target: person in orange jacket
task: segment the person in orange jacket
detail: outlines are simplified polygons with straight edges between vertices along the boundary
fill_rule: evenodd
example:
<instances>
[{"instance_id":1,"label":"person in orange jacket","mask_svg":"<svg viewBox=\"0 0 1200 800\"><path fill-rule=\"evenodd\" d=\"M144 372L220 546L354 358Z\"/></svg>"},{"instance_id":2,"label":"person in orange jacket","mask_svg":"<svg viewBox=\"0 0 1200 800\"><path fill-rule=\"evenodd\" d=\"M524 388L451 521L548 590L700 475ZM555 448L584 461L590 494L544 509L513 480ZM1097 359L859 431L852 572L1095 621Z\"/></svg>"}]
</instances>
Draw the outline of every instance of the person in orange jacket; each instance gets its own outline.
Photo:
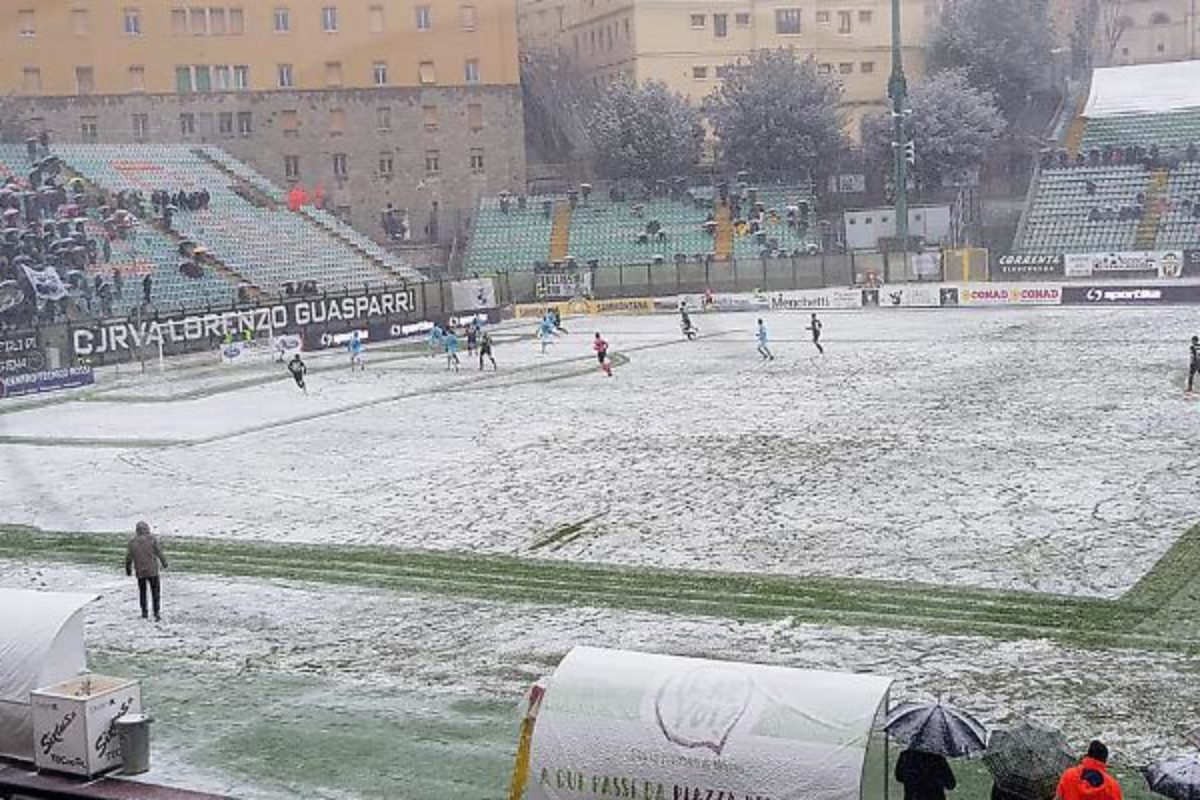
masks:
<instances>
[{"instance_id":1,"label":"person in orange jacket","mask_svg":"<svg viewBox=\"0 0 1200 800\"><path fill-rule=\"evenodd\" d=\"M1108 748L1101 741L1093 740L1089 745L1087 754L1078 765L1065 770L1059 782L1056 794L1057 800L1122 800L1122 794L1118 781L1107 773Z\"/></svg>"}]
</instances>

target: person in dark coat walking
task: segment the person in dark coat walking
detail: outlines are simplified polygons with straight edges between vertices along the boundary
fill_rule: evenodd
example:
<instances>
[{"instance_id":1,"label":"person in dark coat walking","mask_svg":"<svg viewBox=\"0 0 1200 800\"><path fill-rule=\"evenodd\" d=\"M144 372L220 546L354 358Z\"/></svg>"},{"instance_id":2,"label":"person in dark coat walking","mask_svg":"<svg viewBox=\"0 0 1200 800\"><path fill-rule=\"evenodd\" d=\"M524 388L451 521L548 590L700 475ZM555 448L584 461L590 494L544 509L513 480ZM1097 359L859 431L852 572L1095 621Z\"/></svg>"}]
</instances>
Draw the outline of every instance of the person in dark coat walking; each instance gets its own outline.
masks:
<instances>
[{"instance_id":1,"label":"person in dark coat walking","mask_svg":"<svg viewBox=\"0 0 1200 800\"><path fill-rule=\"evenodd\" d=\"M945 800L947 791L953 790L956 786L956 780L945 757L941 755L922 752L907 748L899 755L895 769L895 779L904 786L904 800Z\"/></svg>"},{"instance_id":2,"label":"person in dark coat walking","mask_svg":"<svg viewBox=\"0 0 1200 800\"><path fill-rule=\"evenodd\" d=\"M135 536L128 542L125 563L126 576L136 574L142 619L148 619L147 588L150 590L155 622L160 621L160 581L159 572L160 564L164 570L168 566L159 541L150 531L149 525L143 521L139 521L136 526Z\"/></svg>"}]
</instances>

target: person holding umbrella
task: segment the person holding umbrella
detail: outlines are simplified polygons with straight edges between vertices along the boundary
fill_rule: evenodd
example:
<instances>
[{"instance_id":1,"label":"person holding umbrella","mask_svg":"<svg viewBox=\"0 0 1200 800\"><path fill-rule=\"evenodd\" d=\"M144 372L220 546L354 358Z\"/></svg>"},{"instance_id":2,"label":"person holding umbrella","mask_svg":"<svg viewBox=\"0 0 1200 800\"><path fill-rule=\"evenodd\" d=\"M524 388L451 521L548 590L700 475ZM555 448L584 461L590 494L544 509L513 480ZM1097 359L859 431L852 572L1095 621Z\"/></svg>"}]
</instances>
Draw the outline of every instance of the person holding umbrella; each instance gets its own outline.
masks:
<instances>
[{"instance_id":1,"label":"person holding umbrella","mask_svg":"<svg viewBox=\"0 0 1200 800\"><path fill-rule=\"evenodd\" d=\"M1093 740L1089 745L1086 755L1079 764L1065 770L1059 782L1056 795L1059 800L1122 800L1122 793L1118 782L1107 771L1108 747L1098 740Z\"/></svg>"},{"instance_id":2,"label":"person holding umbrella","mask_svg":"<svg viewBox=\"0 0 1200 800\"><path fill-rule=\"evenodd\" d=\"M899 754L895 770L895 778L904 788L904 800L945 800L947 791L952 791L958 783L944 755L923 752L910 747Z\"/></svg>"},{"instance_id":3,"label":"person holding umbrella","mask_svg":"<svg viewBox=\"0 0 1200 800\"><path fill-rule=\"evenodd\" d=\"M904 703L889 714L885 729L887 733L908 747L898 757L894 773L896 780L904 786L904 800L945 800L946 792L954 789L958 783L945 758L966 756L983 751L986 747L987 731L981 723L965 712L939 702L933 703Z\"/></svg>"}]
</instances>

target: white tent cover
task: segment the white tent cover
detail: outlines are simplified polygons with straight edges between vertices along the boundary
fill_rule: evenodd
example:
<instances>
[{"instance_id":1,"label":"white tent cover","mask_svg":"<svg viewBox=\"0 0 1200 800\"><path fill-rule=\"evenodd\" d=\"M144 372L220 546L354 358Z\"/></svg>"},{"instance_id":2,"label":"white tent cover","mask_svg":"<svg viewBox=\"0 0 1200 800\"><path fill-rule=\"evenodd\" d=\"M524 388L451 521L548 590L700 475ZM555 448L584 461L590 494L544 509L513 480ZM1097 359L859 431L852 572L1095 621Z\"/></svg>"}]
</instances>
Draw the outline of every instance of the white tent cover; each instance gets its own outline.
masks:
<instances>
[{"instance_id":1,"label":"white tent cover","mask_svg":"<svg viewBox=\"0 0 1200 800\"><path fill-rule=\"evenodd\" d=\"M802 670L745 663L705 660L585 647L573 648L549 679L532 737L529 800L590 800L615 796L686 797L769 797L773 800L858 800L871 729L889 690L891 679L877 676Z\"/></svg>"},{"instance_id":2,"label":"white tent cover","mask_svg":"<svg viewBox=\"0 0 1200 800\"><path fill-rule=\"evenodd\" d=\"M1082 116L1090 119L1123 115L1167 113L1200 108L1200 60L1194 60L1096 69L1093 73L1090 95Z\"/></svg>"},{"instance_id":3,"label":"white tent cover","mask_svg":"<svg viewBox=\"0 0 1200 800\"><path fill-rule=\"evenodd\" d=\"M8 589L0 589L0 755L32 761L34 748L30 691L74 677L87 667L83 633L83 608L97 597L93 595Z\"/></svg>"}]
</instances>

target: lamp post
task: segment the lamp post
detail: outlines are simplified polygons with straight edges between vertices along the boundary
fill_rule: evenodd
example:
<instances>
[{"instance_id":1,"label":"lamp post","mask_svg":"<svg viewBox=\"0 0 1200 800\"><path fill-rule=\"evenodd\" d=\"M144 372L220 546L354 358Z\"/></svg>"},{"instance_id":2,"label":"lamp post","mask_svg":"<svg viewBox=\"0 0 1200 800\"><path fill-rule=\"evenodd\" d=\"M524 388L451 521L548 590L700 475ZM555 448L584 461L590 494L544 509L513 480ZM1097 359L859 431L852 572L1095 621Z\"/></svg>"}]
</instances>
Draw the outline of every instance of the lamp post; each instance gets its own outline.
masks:
<instances>
[{"instance_id":1,"label":"lamp post","mask_svg":"<svg viewBox=\"0 0 1200 800\"><path fill-rule=\"evenodd\" d=\"M892 107L893 133L892 145L894 160L894 194L895 231L903 252L908 251L908 207L907 188L908 168L910 161L914 156L912 143L908 138L906 120L907 83L902 63L901 44L901 0L892 0L892 71L889 81L888 91Z\"/></svg>"}]
</instances>

